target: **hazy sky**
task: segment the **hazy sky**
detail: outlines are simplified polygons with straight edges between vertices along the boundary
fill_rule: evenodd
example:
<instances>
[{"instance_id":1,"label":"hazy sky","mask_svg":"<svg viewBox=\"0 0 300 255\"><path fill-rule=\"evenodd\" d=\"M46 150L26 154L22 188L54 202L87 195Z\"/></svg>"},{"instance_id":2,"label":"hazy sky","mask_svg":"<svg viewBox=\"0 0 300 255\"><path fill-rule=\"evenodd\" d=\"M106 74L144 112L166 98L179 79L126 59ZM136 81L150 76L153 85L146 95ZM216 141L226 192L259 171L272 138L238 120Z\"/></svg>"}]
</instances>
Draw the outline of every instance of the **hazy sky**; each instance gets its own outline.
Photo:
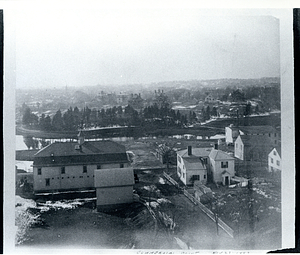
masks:
<instances>
[{"instance_id":1,"label":"hazy sky","mask_svg":"<svg viewBox=\"0 0 300 255\"><path fill-rule=\"evenodd\" d=\"M188 9L60 9L46 9L19 11L16 22L16 88L33 87L91 86L99 84L116 84L147 83L164 81L202 79L280 77L279 38L279 20L271 16L247 15L241 15L238 10L227 11L226 15L215 11L213 15L209 10Z\"/></svg>"}]
</instances>

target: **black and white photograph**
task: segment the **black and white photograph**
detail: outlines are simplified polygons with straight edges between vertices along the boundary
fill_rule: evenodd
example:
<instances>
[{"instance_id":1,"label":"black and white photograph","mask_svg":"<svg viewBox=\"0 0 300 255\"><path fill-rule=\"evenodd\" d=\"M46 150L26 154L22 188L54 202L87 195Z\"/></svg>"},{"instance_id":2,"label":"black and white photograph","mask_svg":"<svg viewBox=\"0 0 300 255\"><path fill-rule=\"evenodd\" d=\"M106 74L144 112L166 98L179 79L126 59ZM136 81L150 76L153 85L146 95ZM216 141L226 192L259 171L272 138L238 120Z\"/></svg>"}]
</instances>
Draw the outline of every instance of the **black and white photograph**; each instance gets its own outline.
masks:
<instances>
[{"instance_id":1,"label":"black and white photograph","mask_svg":"<svg viewBox=\"0 0 300 255\"><path fill-rule=\"evenodd\" d=\"M5 97L4 132L10 133L10 139L5 135L4 149L6 162L4 166L5 188L9 189L5 202L11 209L5 211L5 219L13 225L5 224L11 244L5 244L16 253L26 253L73 250L88 251L129 252L141 254L152 251L185 254L232 251L273 251L292 247L295 239L294 227L294 158L292 33L293 9L191 8L127 7L92 5L21 5L7 12L13 14L13 32L7 32L7 38L13 38L13 43L4 45L12 54L13 60L5 59L11 66L10 74L7 67L5 83L6 92Z\"/></svg>"}]
</instances>

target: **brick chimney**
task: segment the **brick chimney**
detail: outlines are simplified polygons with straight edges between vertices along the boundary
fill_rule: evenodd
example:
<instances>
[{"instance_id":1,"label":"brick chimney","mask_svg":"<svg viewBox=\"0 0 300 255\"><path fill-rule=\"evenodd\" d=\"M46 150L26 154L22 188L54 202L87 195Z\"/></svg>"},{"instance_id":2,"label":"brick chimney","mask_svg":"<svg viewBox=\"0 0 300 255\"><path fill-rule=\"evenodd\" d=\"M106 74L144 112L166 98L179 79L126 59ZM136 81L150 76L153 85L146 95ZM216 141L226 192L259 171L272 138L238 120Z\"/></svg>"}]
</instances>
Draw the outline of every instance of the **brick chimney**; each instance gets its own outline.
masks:
<instances>
[{"instance_id":1,"label":"brick chimney","mask_svg":"<svg viewBox=\"0 0 300 255\"><path fill-rule=\"evenodd\" d=\"M189 156L192 155L192 146L188 146L188 154Z\"/></svg>"}]
</instances>

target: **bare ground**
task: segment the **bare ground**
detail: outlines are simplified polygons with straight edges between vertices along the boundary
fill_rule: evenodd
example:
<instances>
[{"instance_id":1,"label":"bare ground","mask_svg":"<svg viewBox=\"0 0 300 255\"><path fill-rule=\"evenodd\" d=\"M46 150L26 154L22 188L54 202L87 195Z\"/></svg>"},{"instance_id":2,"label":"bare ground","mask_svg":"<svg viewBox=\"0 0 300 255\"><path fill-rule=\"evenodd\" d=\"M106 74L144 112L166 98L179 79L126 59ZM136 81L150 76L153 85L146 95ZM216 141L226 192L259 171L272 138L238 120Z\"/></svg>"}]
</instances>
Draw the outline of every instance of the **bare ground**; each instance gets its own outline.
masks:
<instances>
[{"instance_id":1,"label":"bare ground","mask_svg":"<svg viewBox=\"0 0 300 255\"><path fill-rule=\"evenodd\" d=\"M49 211L41 215L44 225L29 229L29 239L19 247L49 248L83 248L106 249L177 249L182 248L181 240L185 247L190 247L194 249L260 249L273 250L281 247L281 220L280 181L277 177L264 174L254 178L254 190L249 197L248 189L229 189L225 187L211 187L220 201L219 216L238 233L234 240L224 232L217 228L215 224L175 188L167 183L162 176L162 170L139 172L140 182L135 185L135 192L151 204L161 197L171 201L170 205L162 207L155 213L163 212L176 222L176 227L171 231L162 224L157 228L145 208L133 204L118 214L107 214L98 212L91 207L85 206L70 210L65 209L54 211ZM143 141L125 141L126 150L132 151L135 155L133 163L133 168L151 168L164 167L154 156L156 142L165 142L164 138L160 140L155 139ZM254 223L250 221L249 212L246 208L250 198L254 199ZM196 145L200 141L174 141L170 141L184 147L191 143ZM240 218L233 215L236 212L240 212ZM175 177L176 172L168 172Z\"/></svg>"}]
</instances>

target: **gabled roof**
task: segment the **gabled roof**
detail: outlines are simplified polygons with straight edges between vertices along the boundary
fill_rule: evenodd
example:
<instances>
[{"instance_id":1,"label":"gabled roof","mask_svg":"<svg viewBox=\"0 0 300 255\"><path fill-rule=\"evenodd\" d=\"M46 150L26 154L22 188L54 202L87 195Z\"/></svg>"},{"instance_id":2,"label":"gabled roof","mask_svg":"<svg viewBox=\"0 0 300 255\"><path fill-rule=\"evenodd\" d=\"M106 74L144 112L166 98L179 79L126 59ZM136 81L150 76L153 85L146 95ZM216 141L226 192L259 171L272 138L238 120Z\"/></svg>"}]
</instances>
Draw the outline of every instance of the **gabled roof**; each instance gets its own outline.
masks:
<instances>
[{"instance_id":1,"label":"gabled roof","mask_svg":"<svg viewBox=\"0 0 300 255\"><path fill-rule=\"evenodd\" d=\"M185 149L177 152L177 154L183 158L188 158L195 157L199 158L200 157L208 157L212 149L211 147L207 148L192 148L192 155L188 155L188 149Z\"/></svg>"},{"instance_id":2,"label":"gabled roof","mask_svg":"<svg viewBox=\"0 0 300 255\"><path fill-rule=\"evenodd\" d=\"M79 144L76 142L56 142L49 145L45 147L36 153L34 157L51 157L51 153L54 156L70 156L89 155L106 154L127 153L124 146L112 141L86 141L81 145L81 150L75 149L75 145Z\"/></svg>"},{"instance_id":3,"label":"gabled roof","mask_svg":"<svg viewBox=\"0 0 300 255\"><path fill-rule=\"evenodd\" d=\"M237 128L245 134L261 134L270 133L274 133L278 132L274 127L267 125L263 125L265 126L241 126Z\"/></svg>"},{"instance_id":4,"label":"gabled roof","mask_svg":"<svg viewBox=\"0 0 300 255\"><path fill-rule=\"evenodd\" d=\"M185 158L183 159L185 166L187 170L206 170L206 168L203 163L200 159L201 158Z\"/></svg>"},{"instance_id":5,"label":"gabled roof","mask_svg":"<svg viewBox=\"0 0 300 255\"><path fill-rule=\"evenodd\" d=\"M234 160L234 158L225 152L220 150L213 149L209 155L209 157L215 160Z\"/></svg>"},{"instance_id":6,"label":"gabled roof","mask_svg":"<svg viewBox=\"0 0 300 255\"><path fill-rule=\"evenodd\" d=\"M224 170L221 174L222 175L227 175L231 176L231 175L228 171Z\"/></svg>"},{"instance_id":7,"label":"gabled roof","mask_svg":"<svg viewBox=\"0 0 300 255\"><path fill-rule=\"evenodd\" d=\"M268 136L250 135L241 135L239 136L242 141L245 147L246 146L250 147L261 146L268 147L272 145L273 144L272 139L271 140Z\"/></svg>"},{"instance_id":8,"label":"gabled roof","mask_svg":"<svg viewBox=\"0 0 300 255\"><path fill-rule=\"evenodd\" d=\"M280 158L281 158L281 146L277 146L273 148L272 149L270 153L272 153L274 149L276 150Z\"/></svg>"},{"instance_id":9,"label":"gabled roof","mask_svg":"<svg viewBox=\"0 0 300 255\"><path fill-rule=\"evenodd\" d=\"M274 126L267 125L264 125L260 126L230 126L226 127L229 128L234 131L240 131L244 134L261 134L272 133L276 133L280 132L273 127Z\"/></svg>"},{"instance_id":10,"label":"gabled roof","mask_svg":"<svg viewBox=\"0 0 300 255\"><path fill-rule=\"evenodd\" d=\"M25 161L33 161L34 159L34 155L39 151L37 150L17 150L16 153L16 160Z\"/></svg>"},{"instance_id":11,"label":"gabled roof","mask_svg":"<svg viewBox=\"0 0 300 255\"><path fill-rule=\"evenodd\" d=\"M95 175L94 180L95 188L116 187L125 186L129 186L134 185L134 176L133 169L131 168L114 168L112 169L107 169L95 170Z\"/></svg>"}]
</instances>

